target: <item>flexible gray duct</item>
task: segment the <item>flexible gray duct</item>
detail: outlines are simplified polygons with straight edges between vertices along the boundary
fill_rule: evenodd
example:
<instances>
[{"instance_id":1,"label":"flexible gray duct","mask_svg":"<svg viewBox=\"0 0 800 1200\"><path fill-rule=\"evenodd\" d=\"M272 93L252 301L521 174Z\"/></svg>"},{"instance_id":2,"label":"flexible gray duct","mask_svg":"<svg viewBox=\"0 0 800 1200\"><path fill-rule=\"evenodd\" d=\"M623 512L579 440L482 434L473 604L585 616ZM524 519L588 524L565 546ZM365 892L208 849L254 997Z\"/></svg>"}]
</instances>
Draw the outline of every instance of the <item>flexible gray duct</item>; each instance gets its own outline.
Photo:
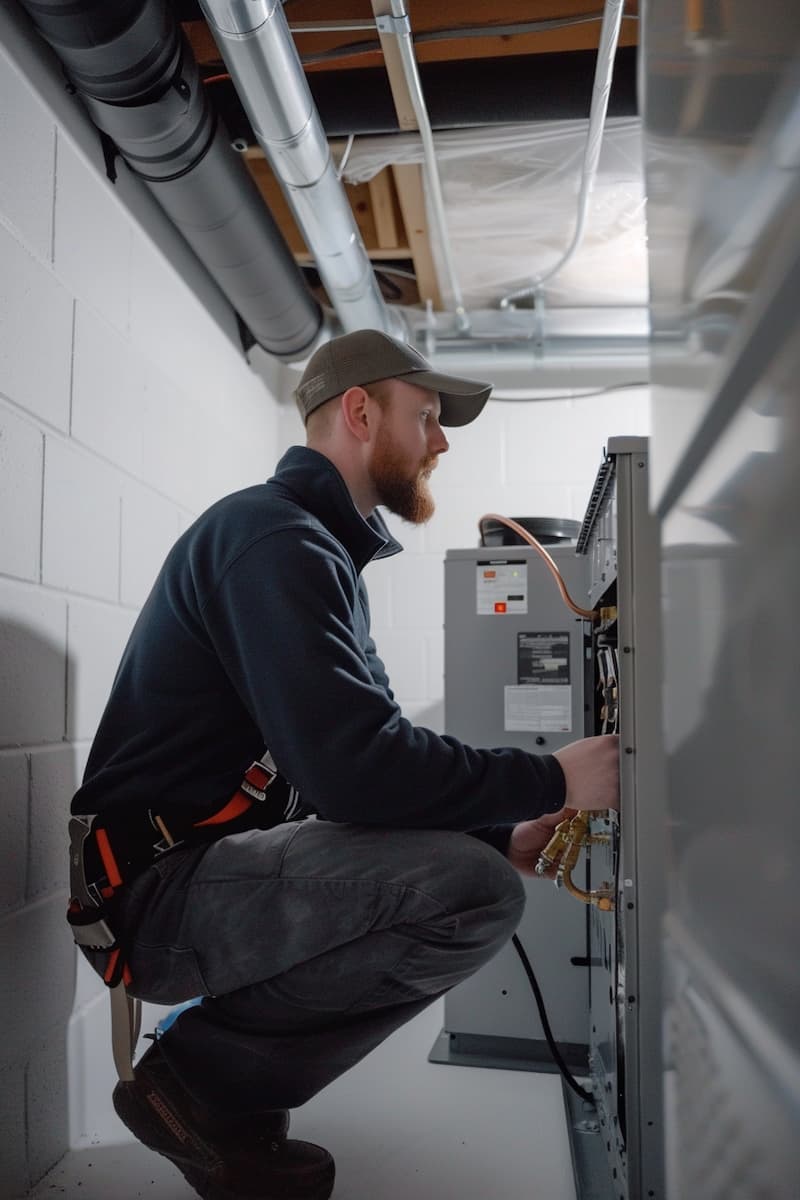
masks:
<instances>
[{"instance_id":1,"label":"flexible gray duct","mask_svg":"<svg viewBox=\"0 0 800 1200\"><path fill-rule=\"evenodd\" d=\"M193 249L263 349L283 359L297 359L312 345L322 325L322 314L256 186L207 101L196 62L164 0L20 0L42 35L58 56L97 126L113 140L128 165L144 182Z\"/></svg>"}]
</instances>

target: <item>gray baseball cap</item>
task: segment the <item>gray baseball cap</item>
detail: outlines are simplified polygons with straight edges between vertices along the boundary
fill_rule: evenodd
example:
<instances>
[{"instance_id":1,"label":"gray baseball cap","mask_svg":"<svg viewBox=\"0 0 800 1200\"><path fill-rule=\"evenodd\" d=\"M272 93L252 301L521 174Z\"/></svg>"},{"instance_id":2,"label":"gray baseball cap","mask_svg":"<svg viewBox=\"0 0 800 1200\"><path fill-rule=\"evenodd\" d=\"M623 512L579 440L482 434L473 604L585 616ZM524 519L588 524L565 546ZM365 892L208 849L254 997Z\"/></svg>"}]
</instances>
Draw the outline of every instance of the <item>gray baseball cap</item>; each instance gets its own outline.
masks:
<instances>
[{"instance_id":1,"label":"gray baseball cap","mask_svg":"<svg viewBox=\"0 0 800 1200\"><path fill-rule=\"evenodd\" d=\"M353 386L365 385L389 378L399 378L413 384L439 393L441 404L440 424L446 426L462 426L477 418L490 395L492 384L443 374L433 370L428 362L414 348L379 331L364 328L330 340L315 351L308 362L295 393L297 404L304 421L318 407Z\"/></svg>"}]
</instances>

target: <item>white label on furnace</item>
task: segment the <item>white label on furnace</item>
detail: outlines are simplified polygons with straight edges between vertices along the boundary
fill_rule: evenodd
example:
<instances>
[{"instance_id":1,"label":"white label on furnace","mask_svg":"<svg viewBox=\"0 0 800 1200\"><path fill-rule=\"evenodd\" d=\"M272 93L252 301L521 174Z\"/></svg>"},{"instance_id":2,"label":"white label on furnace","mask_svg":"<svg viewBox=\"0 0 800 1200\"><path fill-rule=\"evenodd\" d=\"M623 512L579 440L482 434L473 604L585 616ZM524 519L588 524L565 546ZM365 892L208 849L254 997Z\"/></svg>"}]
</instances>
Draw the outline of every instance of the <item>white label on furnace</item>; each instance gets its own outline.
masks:
<instances>
[{"instance_id":1,"label":"white label on furnace","mask_svg":"<svg viewBox=\"0 0 800 1200\"><path fill-rule=\"evenodd\" d=\"M504 689L504 731L568 732L572 731L572 702L570 685L555 686L551 685L506 685Z\"/></svg>"},{"instance_id":2,"label":"white label on furnace","mask_svg":"<svg viewBox=\"0 0 800 1200\"><path fill-rule=\"evenodd\" d=\"M523 560L514 561L506 560L495 561L488 560L477 562L477 613L495 615L518 614L527 614L528 610L527 600L528 596L527 562Z\"/></svg>"}]
</instances>

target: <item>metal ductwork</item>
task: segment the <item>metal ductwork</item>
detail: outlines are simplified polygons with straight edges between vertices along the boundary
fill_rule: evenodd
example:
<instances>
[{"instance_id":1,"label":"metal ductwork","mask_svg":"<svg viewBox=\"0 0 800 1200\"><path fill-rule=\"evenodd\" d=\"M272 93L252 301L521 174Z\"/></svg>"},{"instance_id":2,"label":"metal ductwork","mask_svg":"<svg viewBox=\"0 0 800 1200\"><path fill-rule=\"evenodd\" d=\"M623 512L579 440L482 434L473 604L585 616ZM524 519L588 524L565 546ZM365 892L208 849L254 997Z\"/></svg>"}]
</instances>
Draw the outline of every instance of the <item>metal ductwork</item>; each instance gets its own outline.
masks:
<instances>
[{"instance_id":1,"label":"metal ductwork","mask_svg":"<svg viewBox=\"0 0 800 1200\"><path fill-rule=\"evenodd\" d=\"M334 169L327 138L309 90L308 84L279 0L199 0L257 139L285 192L329 298L345 331L371 327L403 337L402 319L385 304L345 193Z\"/></svg>"},{"instance_id":2,"label":"metal ductwork","mask_svg":"<svg viewBox=\"0 0 800 1200\"><path fill-rule=\"evenodd\" d=\"M230 145L229 137L207 101L196 62L164 0L82 0L20 0L44 38L55 51L96 125L111 138L130 167L144 182L208 270L261 347L279 358L296 361L310 350L323 324L323 316L243 161Z\"/></svg>"}]
</instances>

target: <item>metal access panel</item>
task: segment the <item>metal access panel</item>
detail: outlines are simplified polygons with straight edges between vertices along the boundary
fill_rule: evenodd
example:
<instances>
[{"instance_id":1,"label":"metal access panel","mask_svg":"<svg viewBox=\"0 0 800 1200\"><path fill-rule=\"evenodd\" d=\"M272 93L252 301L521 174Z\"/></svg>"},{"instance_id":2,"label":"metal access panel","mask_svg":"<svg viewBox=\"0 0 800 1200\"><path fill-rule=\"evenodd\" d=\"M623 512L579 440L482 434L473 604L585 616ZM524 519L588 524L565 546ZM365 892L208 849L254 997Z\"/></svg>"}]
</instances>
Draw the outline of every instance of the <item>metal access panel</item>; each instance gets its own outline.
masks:
<instances>
[{"instance_id":1,"label":"metal access panel","mask_svg":"<svg viewBox=\"0 0 800 1200\"><path fill-rule=\"evenodd\" d=\"M648 512L648 441L640 438L611 438L600 468L578 540L578 551L589 565L589 605L602 613L591 634L594 677L592 733L620 734L621 813L591 822L591 832L607 839L588 850L590 887L612 884L613 911L590 908L589 945L590 1072L597 1119L588 1122L585 1107L578 1112L571 1094L565 1092L570 1112L578 1197L606 1196L615 1200L663 1200L663 1109L661 1091L661 930L664 829L663 776L659 737L660 683L658 615L658 544L654 523ZM595 1161L591 1178L581 1177L588 1137L599 1139L607 1167L602 1189Z\"/></svg>"},{"instance_id":2,"label":"metal access panel","mask_svg":"<svg viewBox=\"0 0 800 1200\"><path fill-rule=\"evenodd\" d=\"M474 746L516 745L536 753L550 753L584 735L586 717L587 625L564 605L554 580L540 555L532 548L518 546L448 550L445 565L445 730ZM488 965L446 995L444 1030L431 1055L433 1060L540 1070L554 1069L532 993L517 953L508 944ZM545 881L525 878L528 901L518 933L541 986L554 1036L565 1058L578 1071L586 1071L588 1037L587 909ZM574 545L548 546L578 604L586 600L587 562L576 555Z\"/></svg>"},{"instance_id":3,"label":"metal access panel","mask_svg":"<svg viewBox=\"0 0 800 1200\"><path fill-rule=\"evenodd\" d=\"M652 332L653 506L660 521L664 664L664 737L667 766L664 1063L668 1197L673 1200L796 1200L800 1195L800 1005L798 737L800 733L800 533L800 5L794 0L690 6L675 0L661 0L643 9L641 72L647 181Z\"/></svg>"}]
</instances>

